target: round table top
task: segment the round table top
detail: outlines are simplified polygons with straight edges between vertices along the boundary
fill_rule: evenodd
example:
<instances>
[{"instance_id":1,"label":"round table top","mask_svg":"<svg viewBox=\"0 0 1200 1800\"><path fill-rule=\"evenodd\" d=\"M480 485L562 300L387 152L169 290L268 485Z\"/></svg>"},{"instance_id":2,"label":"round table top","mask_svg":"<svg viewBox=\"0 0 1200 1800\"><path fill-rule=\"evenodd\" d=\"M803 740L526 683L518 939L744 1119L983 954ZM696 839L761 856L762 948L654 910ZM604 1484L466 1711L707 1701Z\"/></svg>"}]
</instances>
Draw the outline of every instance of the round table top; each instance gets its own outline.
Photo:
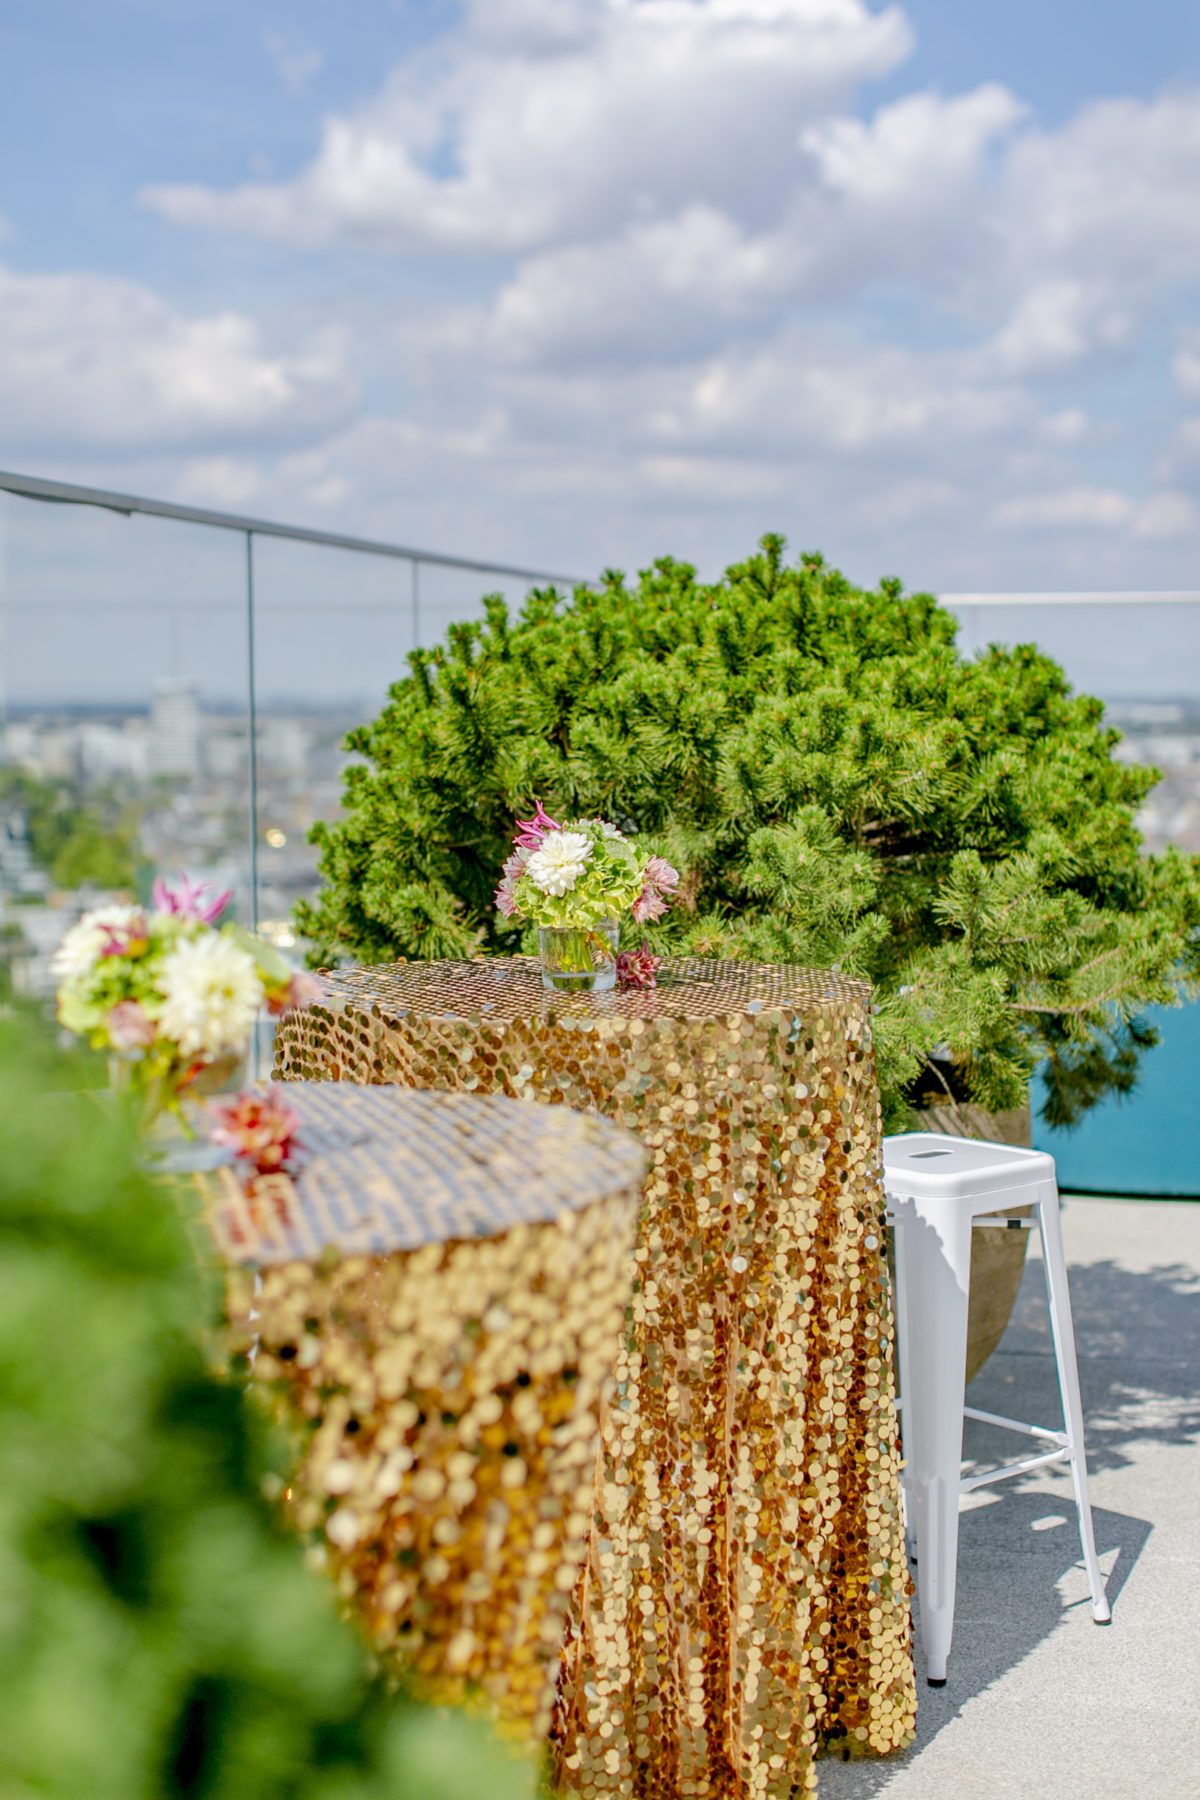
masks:
<instances>
[{"instance_id":1,"label":"round table top","mask_svg":"<svg viewBox=\"0 0 1200 1800\"><path fill-rule=\"evenodd\" d=\"M516 1226L551 1221L620 1190L639 1191L645 1164L644 1152L632 1134L600 1117L527 1101L335 1082L288 1082L282 1095L300 1116L299 1140L304 1161L293 1180L265 1177L249 1197L229 1167L201 1180L210 1200L210 1220L227 1260L262 1264L315 1259L331 1248L343 1254L385 1254L453 1240L499 1236Z\"/></svg>"},{"instance_id":2,"label":"round table top","mask_svg":"<svg viewBox=\"0 0 1200 1800\"><path fill-rule=\"evenodd\" d=\"M834 972L795 965L694 958L666 959L658 971L658 985L651 990L617 989L604 993L560 993L545 989L537 958L513 957L463 961L411 962L322 972L326 1006L354 1005L394 1019L408 1015L502 1023L538 1017L693 1021L767 1012L807 1013L819 1008L862 1013L870 1007L870 985Z\"/></svg>"}]
</instances>

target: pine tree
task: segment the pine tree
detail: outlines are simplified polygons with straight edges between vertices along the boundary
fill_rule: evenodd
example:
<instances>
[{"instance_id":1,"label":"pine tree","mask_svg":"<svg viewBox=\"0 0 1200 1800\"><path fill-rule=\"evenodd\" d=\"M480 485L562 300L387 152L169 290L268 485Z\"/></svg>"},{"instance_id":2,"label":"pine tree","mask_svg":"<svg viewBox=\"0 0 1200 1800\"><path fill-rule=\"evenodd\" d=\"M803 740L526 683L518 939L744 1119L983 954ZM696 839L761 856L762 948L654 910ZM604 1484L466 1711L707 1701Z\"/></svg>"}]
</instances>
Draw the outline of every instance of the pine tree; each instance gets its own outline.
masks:
<instances>
[{"instance_id":1,"label":"pine tree","mask_svg":"<svg viewBox=\"0 0 1200 1800\"><path fill-rule=\"evenodd\" d=\"M517 619L492 595L481 623L456 625L437 649L416 652L380 716L347 740L363 760L347 772L344 818L315 828L325 887L297 916L320 962L471 956L533 947L491 904L513 817L539 796L555 816L600 814L647 835L685 874L682 904L648 935L655 949L834 966L875 983L880 1074L889 1124L901 1123L914 1096L946 1087L996 1110L1022 1103L1035 1067L1045 1069L1048 1119L1067 1124L1107 1094L1131 1089L1141 1053L1156 1040L1144 1010L1174 1001L1200 973L1200 861L1177 852L1143 855L1135 815L1157 772L1118 761L1100 701L1073 693L1060 666L1032 645L994 646L971 659L958 652L954 617L929 594L906 595L896 579L863 592L813 554L785 566L782 539L765 537L758 553L706 585L689 565L661 559L632 586L615 570L567 600L551 588L532 593Z\"/></svg>"}]
</instances>

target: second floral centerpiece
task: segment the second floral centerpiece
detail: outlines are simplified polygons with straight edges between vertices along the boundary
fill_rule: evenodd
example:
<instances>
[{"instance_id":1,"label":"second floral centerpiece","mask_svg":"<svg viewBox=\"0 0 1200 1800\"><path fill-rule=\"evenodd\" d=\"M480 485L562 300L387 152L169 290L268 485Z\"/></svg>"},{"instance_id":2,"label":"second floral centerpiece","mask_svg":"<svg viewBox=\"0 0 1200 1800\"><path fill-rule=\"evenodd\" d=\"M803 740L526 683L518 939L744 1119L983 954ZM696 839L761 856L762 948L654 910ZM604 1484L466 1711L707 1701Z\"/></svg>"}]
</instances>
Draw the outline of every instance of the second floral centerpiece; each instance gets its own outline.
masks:
<instances>
[{"instance_id":1,"label":"second floral centerpiece","mask_svg":"<svg viewBox=\"0 0 1200 1800\"><path fill-rule=\"evenodd\" d=\"M201 1094L227 1084L246 1055L260 1007L275 1015L320 996L317 979L293 969L272 946L234 923L217 924L231 893L210 894L204 885L181 875L177 884L155 881L152 907L116 903L88 912L66 933L52 964L59 981L56 1012L61 1025L107 1055L112 1083L136 1103L143 1125L151 1125L160 1114L171 1113L191 1136L185 1110Z\"/></svg>"},{"instance_id":2,"label":"second floral centerpiece","mask_svg":"<svg viewBox=\"0 0 1200 1800\"><path fill-rule=\"evenodd\" d=\"M538 801L533 819L517 821L513 852L506 861L495 904L505 916L528 920L537 927L543 984L551 990L568 992L605 991L616 985L621 918L627 915L640 924L660 918L677 891L680 875L664 858L639 849L636 840L608 821L591 817L560 824L548 815Z\"/></svg>"}]
</instances>

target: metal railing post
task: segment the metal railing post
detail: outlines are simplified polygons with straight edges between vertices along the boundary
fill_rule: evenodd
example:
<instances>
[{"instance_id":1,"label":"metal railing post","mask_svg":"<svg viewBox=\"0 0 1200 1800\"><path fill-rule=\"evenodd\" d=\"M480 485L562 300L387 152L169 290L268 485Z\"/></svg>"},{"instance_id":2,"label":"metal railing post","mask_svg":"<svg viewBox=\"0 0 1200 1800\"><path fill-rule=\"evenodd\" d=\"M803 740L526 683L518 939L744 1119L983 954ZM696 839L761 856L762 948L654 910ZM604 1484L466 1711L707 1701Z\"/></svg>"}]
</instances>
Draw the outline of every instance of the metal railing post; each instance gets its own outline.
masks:
<instances>
[{"instance_id":1,"label":"metal railing post","mask_svg":"<svg viewBox=\"0 0 1200 1800\"><path fill-rule=\"evenodd\" d=\"M8 533L10 501L7 494L0 490L0 733L4 732L7 725L8 674L6 660L6 622L8 563Z\"/></svg>"},{"instance_id":2,"label":"metal railing post","mask_svg":"<svg viewBox=\"0 0 1200 1800\"><path fill-rule=\"evenodd\" d=\"M420 567L419 560L414 557L411 562L411 600L413 649L420 647L420 582L419 575Z\"/></svg>"},{"instance_id":3,"label":"metal railing post","mask_svg":"<svg viewBox=\"0 0 1200 1800\"><path fill-rule=\"evenodd\" d=\"M249 923L251 931L257 931L259 910L258 875L258 780L257 757L257 711L255 645L254 532L247 530L245 534L246 558L247 690L248 748L249 902L250 912Z\"/></svg>"}]
</instances>

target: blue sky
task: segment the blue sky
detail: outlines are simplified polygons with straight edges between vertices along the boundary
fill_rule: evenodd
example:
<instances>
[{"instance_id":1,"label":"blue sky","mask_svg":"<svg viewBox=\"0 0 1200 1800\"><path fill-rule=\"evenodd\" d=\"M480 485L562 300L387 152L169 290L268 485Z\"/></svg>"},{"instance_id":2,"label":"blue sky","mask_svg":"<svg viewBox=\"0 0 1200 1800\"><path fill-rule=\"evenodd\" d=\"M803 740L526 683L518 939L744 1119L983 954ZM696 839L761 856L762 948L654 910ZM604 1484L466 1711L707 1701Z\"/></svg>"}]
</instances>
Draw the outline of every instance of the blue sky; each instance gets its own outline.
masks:
<instances>
[{"instance_id":1,"label":"blue sky","mask_svg":"<svg viewBox=\"0 0 1200 1800\"><path fill-rule=\"evenodd\" d=\"M913 585L971 589L1197 585L1200 519L1200 16L1193 0L1007 0L468 0L467 4L316 0L245 7L227 0L48 0L0 11L0 465L497 557L589 570L673 551L715 569L769 528L824 551L862 579L895 569Z\"/></svg>"}]
</instances>

